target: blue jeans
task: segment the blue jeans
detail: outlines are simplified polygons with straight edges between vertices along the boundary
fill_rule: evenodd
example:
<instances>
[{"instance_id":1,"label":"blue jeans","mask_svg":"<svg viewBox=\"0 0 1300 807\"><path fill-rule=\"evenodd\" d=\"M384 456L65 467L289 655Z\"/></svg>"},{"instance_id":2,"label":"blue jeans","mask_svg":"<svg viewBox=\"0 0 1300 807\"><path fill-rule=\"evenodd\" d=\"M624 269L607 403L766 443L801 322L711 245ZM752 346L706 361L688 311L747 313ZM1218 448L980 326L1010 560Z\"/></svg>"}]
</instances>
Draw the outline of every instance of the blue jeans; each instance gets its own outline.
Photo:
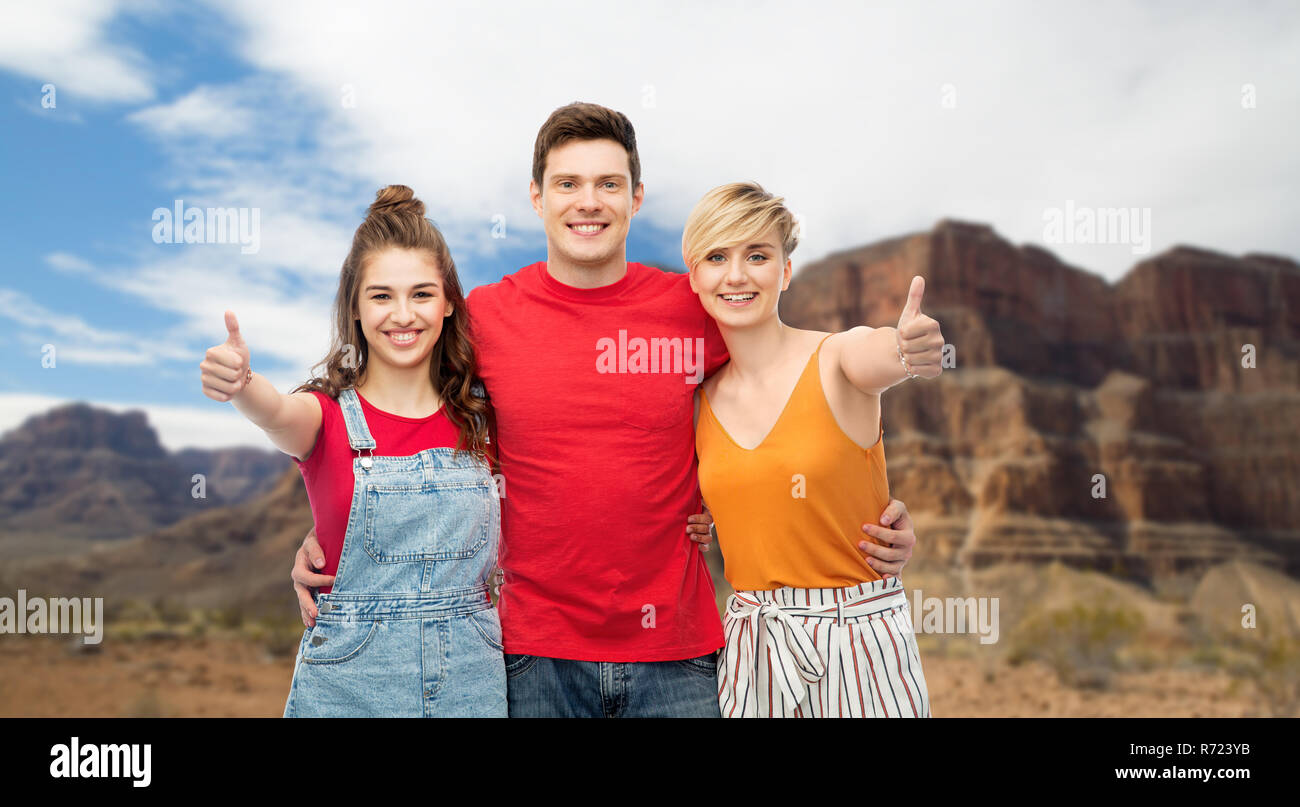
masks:
<instances>
[{"instance_id":1,"label":"blue jeans","mask_svg":"<svg viewBox=\"0 0 1300 807\"><path fill-rule=\"evenodd\" d=\"M509 717L719 717L716 652L692 659L658 662L590 662L514 654L505 654Z\"/></svg>"}]
</instances>

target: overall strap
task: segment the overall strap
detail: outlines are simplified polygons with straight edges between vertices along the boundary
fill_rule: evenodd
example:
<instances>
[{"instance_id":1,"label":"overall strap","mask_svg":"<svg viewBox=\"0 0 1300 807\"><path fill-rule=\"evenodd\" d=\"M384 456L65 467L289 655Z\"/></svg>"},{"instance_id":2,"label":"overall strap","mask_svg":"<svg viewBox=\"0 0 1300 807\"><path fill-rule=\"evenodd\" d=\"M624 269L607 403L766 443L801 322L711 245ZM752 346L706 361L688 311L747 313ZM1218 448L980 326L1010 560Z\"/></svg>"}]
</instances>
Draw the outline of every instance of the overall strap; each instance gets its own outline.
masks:
<instances>
[{"instance_id":1,"label":"overall strap","mask_svg":"<svg viewBox=\"0 0 1300 807\"><path fill-rule=\"evenodd\" d=\"M348 388L341 391L338 399L343 413L350 446L358 452L368 449L373 453L376 443L369 430L355 389Z\"/></svg>"}]
</instances>

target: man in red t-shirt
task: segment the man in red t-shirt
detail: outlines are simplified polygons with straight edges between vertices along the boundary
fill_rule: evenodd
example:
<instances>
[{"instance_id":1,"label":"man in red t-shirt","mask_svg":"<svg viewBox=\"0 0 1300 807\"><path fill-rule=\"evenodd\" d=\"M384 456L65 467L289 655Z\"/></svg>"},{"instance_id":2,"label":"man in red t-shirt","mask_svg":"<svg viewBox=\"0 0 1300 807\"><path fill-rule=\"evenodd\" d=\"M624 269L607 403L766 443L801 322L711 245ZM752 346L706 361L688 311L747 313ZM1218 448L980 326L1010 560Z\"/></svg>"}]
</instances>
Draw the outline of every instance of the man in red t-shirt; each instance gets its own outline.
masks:
<instances>
[{"instance_id":1,"label":"man in red t-shirt","mask_svg":"<svg viewBox=\"0 0 1300 807\"><path fill-rule=\"evenodd\" d=\"M537 135L530 195L547 233L547 259L472 291L467 300L480 372L496 415L496 447L504 480L500 566L504 574L499 599L511 716L718 716L716 653L724 641L712 581L700 548L687 534L687 519L701 510L693 436L693 395L697 384L726 361L725 344L684 276L626 261L626 236L644 195L633 128L625 115L595 104L572 104L554 111ZM883 530L894 549L867 543L875 569L896 575L911 552L912 537L901 501L886 510L898 531ZM309 535L293 571L301 599L308 586L329 584L306 565L318 553Z\"/></svg>"}]
</instances>

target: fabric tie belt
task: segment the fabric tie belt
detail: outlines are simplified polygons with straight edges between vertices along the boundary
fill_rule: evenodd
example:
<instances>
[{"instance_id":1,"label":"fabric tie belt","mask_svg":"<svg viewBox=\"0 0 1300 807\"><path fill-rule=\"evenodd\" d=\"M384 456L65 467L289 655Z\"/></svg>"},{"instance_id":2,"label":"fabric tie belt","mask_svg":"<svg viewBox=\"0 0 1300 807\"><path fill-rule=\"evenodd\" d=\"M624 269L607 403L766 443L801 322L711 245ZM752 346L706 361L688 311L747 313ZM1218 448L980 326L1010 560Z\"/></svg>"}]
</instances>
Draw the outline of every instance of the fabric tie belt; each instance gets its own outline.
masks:
<instances>
[{"instance_id":1,"label":"fabric tie belt","mask_svg":"<svg viewBox=\"0 0 1300 807\"><path fill-rule=\"evenodd\" d=\"M865 583L852 590L864 593L824 604L797 604L789 601L804 590L788 588L771 591L751 591L734 593L727 601L727 611L730 619L745 621L727 648L728 659L727 670L720 671L723 680L720 696L735 698L736 677L743 674L747 679L749 692L754 692L758 686L759 666L764 657L770 662L770 682L778 688L787 704L801 705L807 698L807 687L795 683L800 681L813 686L826 675L826 665L817 650L803 619L831 620L836 625L867 618L874 614L908 605L904 589L896 577L887 581L888 589L881 591L878 584ZM743 717L757 716L757 697L744 697ZM736 674L727 674L734 667Z\"/></svg>"}]
</instances>

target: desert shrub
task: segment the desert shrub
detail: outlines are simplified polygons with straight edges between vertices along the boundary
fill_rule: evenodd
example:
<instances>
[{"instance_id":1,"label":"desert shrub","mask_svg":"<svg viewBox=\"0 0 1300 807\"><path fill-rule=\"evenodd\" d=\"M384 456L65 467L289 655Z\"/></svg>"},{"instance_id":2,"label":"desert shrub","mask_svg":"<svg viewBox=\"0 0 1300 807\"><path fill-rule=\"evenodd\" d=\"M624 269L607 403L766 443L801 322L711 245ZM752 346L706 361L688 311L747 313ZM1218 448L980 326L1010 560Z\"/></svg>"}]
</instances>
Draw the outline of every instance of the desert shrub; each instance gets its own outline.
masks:
<instances>
[{"instance_id":1,"label":"desert shrub","mask_svg":"<svg viewBox=\"0 0 1300 807\"><path fill-rule=\"evenodd\" d=\"M1265 704L1264 711L1266 715L1278 717L1300 717L1300 642L1288 637L1266 637L1256 642L1255 651L1259 662L1250 674Z\"/></svg>"},{"instance_id":2,"label":"desert shrub","mask_svg":"<svg viewBox=\"0 0 1300 807\"><path fill-rule=\"evenodd\" d=\"M212 610L208 615L212 623L217 627L229 630L238 630L244 625L246 616L243 608L236 606L221 607Z\"/></svg>"},{"instance_id":3,"label":"desert shrub","mask_svg":"<svg viewBox=\"0 0 1300 807\"><path fill-rule=\"evenodd\" d=\"M303 633L304 627L300 621L268 620L268 628L262 642L262 647L271 657L281 658L285 657L293 658L297 651Z\"/></svg>"},{"instance_id":4,"label":"desert shrub","mask_svg":"<svg viewBox=\"0 0 1300 807\"><path fill-rule=\"evenodd\" d=\"M1129 648L1125 651L1120 651L1119 656L1125 665L1130 665L1140 671L1148 672L1158 668L1162 665L1162 659L1159 653L1148 647L1138 645Z\"/></svg>"},{"instance_id":5,"label":"desert shrub","mask_svg":"<svg viewBox=\"0 0 1300 807\"><path fill-rule=\"evenodd\" d=\"M136 698L124 706L121 716L132 718L153 718L164 717L168 715L168 711L154 690L149 690L139 694Z\"/></svg>"},{"instance_id":6,"label":"desert shrub","mask_svg":"<svg viewBox=\"0 0 1300 807\"><path fill-rule=\"evenodd\" d=\"M1145 623L1140 613L1130 609L1076 604L1072 608L1049 611L1033 611L1015 628L1008 659L1013 665L1032 659L1042 660L1052 668L1062 683L1071 687L1104 689L1109 686L1113 672L1120 666L1119 652L1134 640Z\"/></svg>"},{"instance_id":7,"label":"desert shrub","mask_svg":"<svg viewBox=\"0 0 1300 807\"><path fill-rule=\"evenodd\" d=\"M149 622L156 618L155 608L150 603L133 598L118 602L106 603L105 614L106 620L111 619L115 622L122 623L138 623Z\"/></svg>"},{"instance_id":8,"label":"desert shrub","mask_svg":"<svg viewBox=\"0 0 1300 807\"><path fill-rule=\"evenodd\" d=\"M305 627L295 614L291 617L281 614L264 614L245 620L239 631L239 637L249 644L257 647L273 658L293 657L296 653Z\"/></svg>"},{"instance_id":9,"label":"desert shrub","mask_svg":"<svg viewBox=\"0 0 1300 807\"><path fill-rule=\"evenodd\" d=\"M190 620L190 614L187 608L174 600L160 596L154 602L154 610L159 620L165 625L172 627L184 624Z\"/></svg>"},{"instance_id":10,"label":"desert shrub","mask_svg":"<svg viewBox=\"0 0 1300 807\"><path fill-rule=\"evenodd\" d=\"M1188 658L1192 663L1216 668L1232 676L1232 691L1240 692L1243 685L1254 684L1256 702L1261 704L1253 716L1279 716L1300 717L1300 641L1287 630L1262 624L1258 629L1238 629L1210 626L1198 620L1189 627L1196 645Z\"/></svg>"}]
</instances>

